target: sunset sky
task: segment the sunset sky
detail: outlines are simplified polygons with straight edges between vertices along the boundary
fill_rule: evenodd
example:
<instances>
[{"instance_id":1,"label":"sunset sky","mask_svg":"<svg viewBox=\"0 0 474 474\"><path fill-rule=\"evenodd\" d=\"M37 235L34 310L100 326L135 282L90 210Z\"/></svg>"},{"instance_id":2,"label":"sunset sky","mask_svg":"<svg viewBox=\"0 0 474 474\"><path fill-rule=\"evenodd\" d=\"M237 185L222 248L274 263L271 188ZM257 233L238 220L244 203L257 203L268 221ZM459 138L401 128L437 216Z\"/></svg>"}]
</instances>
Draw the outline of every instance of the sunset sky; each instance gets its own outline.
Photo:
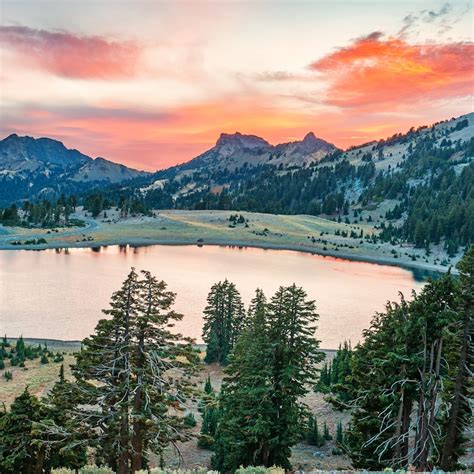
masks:
<instances>
[{"instance_id":1,"label":"sunset sky","mask_svg":"<svg viewBox=\"0 0 474 474\"><path fill-rule=\"evenodd\" d=\"M0 0L0 139L12 133L51 137L92 156L101 156L136 168L154 170L188 160L212 146L221 132L253 133L277 144L302 138L309 130L342 148L473 111L474 74L473 9L471 1L317 1L310 2L252 1L230 2L126 0L78 1Z\"/></svg>"}]
</instances>

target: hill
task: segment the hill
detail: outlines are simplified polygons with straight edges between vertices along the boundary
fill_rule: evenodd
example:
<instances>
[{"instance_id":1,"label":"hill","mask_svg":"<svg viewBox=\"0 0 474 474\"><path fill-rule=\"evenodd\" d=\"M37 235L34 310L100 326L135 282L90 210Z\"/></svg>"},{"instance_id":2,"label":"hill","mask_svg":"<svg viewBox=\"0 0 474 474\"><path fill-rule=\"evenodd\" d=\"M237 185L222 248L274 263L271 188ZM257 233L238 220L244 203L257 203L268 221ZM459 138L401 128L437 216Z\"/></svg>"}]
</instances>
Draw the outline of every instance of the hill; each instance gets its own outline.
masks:
<instances>
[{"instance_id":1,"label":"hill","mask_svg":"<svg viewBox=\"0 0 474 474\"><path fill-rule=\"evenodd\" d=\"M324 142L323 147L314 136L308 135L303 141L274 147L258 137L238 135L221 136L214 148L186 164L160 172L151 177L148 185L129 189L132 194L139 196L151 207L156 208L241 210L277 214L309 214L354 224L368 221L378 230L381 238L387 241L407 241L428 249L430 244L439 245L451 256L474 239L474 113L424 127L342 151ZM282 154L278 158L274 158L279 150Z\"/></svg>"},{"instance_id":2,"label":"hill","mask_svg":"<svg viewBox=\"0 0 474 474\"><path fill-rule=\"evenodd\" d=\"M46 138L35 139L27 136L22 137L13 134L0 141L0 204L8 204L15 201L27 199L31 200L56 197L62 193L69 194L86 191L100 185L118 183L147 174L101 158L94 159L76 150L67 149L62 142Z\"/></svg>"},{"instance_id":3,"label":"hill","mask_svg":"<svg viewBox=\"0 0 474 474\"><path fill-rule=\"evenodd\" d=\"M245 135L238 132L232 134L222 133L216 143L214 147L193 159L185 163L157 173L158 178L170 178L182 180L189 178L194 179L198 174L200 179L208 178L212 180L214 175L226 174L230 176L242 169L250 170L264 166L275 168L285 168L293 166L305 166L319 161L329 153L338 150L335 146L315 136L313 132L309 132L301 141L297 141L275 145L272 145L264 139L254 135Z\"/></svg>"}]
</instances>

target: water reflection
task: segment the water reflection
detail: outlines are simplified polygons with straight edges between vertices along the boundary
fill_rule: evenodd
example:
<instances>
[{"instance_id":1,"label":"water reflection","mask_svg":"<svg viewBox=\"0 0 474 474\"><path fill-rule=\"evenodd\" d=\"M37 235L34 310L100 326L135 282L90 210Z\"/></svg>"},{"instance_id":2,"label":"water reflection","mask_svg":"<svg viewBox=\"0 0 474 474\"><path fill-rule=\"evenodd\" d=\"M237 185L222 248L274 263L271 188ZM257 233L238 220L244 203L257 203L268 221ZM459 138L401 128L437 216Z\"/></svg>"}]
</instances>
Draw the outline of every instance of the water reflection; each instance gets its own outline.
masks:
<instances>
[{"instance_id":1,"label":"water reflection","mask_svg":"<svg viewBox=\"0 0 474 474\"><path fill-rule=\"evenodd\" d=\"M217 281L228 278L236 284L247 305L250 301L256 288L261 287L269 298L280 285L296 284L303 286L311 298L315 299L320 316L318 335L323 347L335 349L342 340L349 339L355 344L360 339L363 328L367 328L374 311L382 311L387 300L397 300L399 290L409 297L412 289L419 290L426 274L395 267L358 262L288 251L236 247L162 246L134 247L122 245L84 249L51 250L36 252L18 250L0 252L0 333L60 339L81 339L90 334L98 320L103 317L101 309L106 308L111 295L119 286L132 265L139 270L146 269L167 282L170 290L178 293L175 309L186 316L177 326L179 331L200 341L202 325L202 313L210 286Z\"/></svg>"}]
</instances>

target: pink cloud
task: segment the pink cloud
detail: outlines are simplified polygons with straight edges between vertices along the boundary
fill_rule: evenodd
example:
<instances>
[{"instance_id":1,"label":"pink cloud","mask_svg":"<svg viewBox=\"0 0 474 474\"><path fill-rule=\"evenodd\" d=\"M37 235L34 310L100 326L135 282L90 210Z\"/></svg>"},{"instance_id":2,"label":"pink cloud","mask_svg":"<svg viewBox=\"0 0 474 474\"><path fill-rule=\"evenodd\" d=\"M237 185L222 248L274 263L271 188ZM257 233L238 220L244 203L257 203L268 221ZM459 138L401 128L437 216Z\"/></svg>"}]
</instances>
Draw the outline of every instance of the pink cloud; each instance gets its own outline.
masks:
<instances>
[{"instance_id":1,"label":"pink cloud","mask_svg":"<svg viewBox=\"0 0 474 474\"><path fill-rule=\"evenodd\" d=\"M436 44L411 44L400 38L385 38L381 33L377 32L356 40L350 45L327 55L309 66L311 70L320 72L329 84L326 100L328 104L345 108L356 108L360 110L376 110L381 111L405 108L416 102L428 103L434 100L468 96L474 93L474 43L468 42Z\"/></svg>"},{"instance_id":2,"label":"pink cloud","mask_svg":"<svg viewBox=\"0 0 474 474\"><path fill-rule=\"evenodd\" d=\"M135 75L138 61L142 50L136 43L111 41L99 36L78 36L65 31L54 31L38 30L23 26L0 26L0 45L17 53L28 64L62 77L84 79L121 79Z\"/></svg>"}]
</instances>

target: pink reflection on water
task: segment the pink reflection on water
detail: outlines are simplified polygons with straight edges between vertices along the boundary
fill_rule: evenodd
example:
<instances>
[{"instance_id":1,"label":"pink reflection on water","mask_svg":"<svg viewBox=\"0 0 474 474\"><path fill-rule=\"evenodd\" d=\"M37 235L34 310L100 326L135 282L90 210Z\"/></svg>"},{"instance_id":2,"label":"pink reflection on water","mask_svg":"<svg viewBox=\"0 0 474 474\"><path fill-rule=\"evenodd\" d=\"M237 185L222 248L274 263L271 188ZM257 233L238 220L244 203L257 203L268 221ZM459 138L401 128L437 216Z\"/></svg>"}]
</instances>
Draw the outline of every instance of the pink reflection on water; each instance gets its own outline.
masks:
<instances>
[{"instance_id":1,"label":"pink reflection on water","mask_svg":"<svg viewBox=\"0 0 474 474\"><path fill-rule=\"evenodd\" d=\"M120 246L110 246L97 249L71 249L67 251L48 250L39 252L11 251L0 252L0 333L18 336L75 340L84 338L92 332L98 320L103 317L101 309L106 308L111 295L119 286L132 266L148 270L168 283L169 289L177 293L175 309L186 316L177 325L177 330L201 342L202 314L210 286L217 281L227 278L235 282L247 306L257 287L263 289L269 298L280 285L298 284L306 290L310 298L315 299L320 317L317 334L324 348L334 348L347 338L354 343L360 340L363 329L367 328L374 313L382 310L387 300L397 300L399 290L409 297L412 289L419 290L423 284L416 281L410 271L396 267L356 262L289 251L244 248L181 246L154 246L135 248Z\"/></svg>"}]
</instances>

